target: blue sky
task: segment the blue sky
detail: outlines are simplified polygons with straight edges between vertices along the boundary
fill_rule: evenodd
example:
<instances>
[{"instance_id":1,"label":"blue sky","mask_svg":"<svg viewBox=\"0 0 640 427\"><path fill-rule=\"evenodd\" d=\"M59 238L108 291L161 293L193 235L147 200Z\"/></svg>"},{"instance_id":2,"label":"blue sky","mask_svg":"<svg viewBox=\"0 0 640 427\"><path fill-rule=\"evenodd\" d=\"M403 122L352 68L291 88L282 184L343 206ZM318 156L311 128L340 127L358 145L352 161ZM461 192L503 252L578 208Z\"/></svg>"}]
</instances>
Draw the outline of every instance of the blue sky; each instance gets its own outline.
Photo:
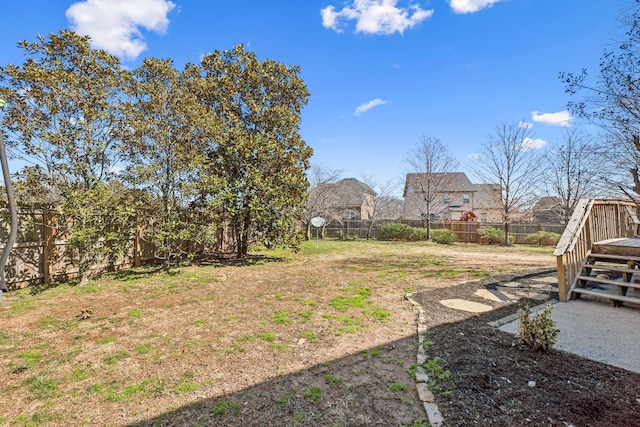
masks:
<instances>
[{"instance_id":1,"label":"blue sky","mask_svg":"<svg viewBox=\"0 0 640 427\"><path fill-rule=\"evenodd\" d=\"M95 45L120 56L125 66L134 68L146 57L173 58L178 69L188 61L197 62L203 54L242 43L261 58L269 58L291 65L299 65L312 97L303 112L301 135L314 150L313 162L344 171L343 177L375 176L380 182L402 177L407 170L404 160L406 152L414 146L422 134L441 139L461 162L460 170L465 170L465 163L500 123L524 121L533 125L532 130L540 145L561 138L565 126L583 126L565 110L569 96L558 76L560 72L578 72L584 67L595 71L604 49L616 47L614 41L620 31L617 18L625 0L413 0L96 0L74 1L52 0L3 0L0 4L3 20L0 30L1 65L23 63L22 52L16 47L17 42L69 28L91 36Z\"/></svg>"}]
</instances>

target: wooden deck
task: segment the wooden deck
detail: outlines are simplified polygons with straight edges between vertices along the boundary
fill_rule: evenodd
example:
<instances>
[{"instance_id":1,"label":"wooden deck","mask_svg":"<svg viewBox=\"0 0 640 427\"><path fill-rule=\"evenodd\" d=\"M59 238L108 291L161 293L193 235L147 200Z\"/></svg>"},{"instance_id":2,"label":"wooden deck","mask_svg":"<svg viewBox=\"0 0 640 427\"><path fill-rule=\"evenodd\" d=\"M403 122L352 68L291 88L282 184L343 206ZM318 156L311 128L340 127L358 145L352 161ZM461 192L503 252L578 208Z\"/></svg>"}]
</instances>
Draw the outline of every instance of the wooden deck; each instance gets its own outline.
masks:
<instances>
[{"instance_id":1,"label":"wooden deck","mask_svg":"<svg viewBox=\"0 0 640 427\"><path fill-rule=\"evenodd\" d=\"M601 240L593 243L593 252L605 254L624 256L640 257L640 238L614 238L616 239Z\"/></svg>"},{"instance_id":2,"label":"wooden deck","mask_svg":"<svg viewBox=\"0 0 640 427\"><path fill-rule=\"evenodd\" d=\"M635 304L640 304L640 238L615 238L594 242L592 251L582 265L582 271L577 277L576 286L571 290L579 296L594 297L600 299L609 297L614 301L614 305L618 305L623 302Z\"/></svg>"}]
</instances>

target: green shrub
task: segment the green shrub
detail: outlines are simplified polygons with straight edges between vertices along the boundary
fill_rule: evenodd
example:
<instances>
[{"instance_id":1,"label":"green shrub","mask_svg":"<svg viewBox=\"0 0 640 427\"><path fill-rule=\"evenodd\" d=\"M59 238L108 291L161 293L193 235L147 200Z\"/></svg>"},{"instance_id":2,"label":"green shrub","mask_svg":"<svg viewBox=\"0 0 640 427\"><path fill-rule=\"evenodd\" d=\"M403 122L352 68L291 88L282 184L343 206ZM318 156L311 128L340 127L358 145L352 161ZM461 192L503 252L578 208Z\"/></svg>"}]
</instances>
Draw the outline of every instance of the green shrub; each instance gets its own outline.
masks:
<instances>
[{"instance_id":1,"label":"green shrub","mask_svg":"<svg viewBox=\"0 0 640 427\"><path fill-rule=\"evenodd\" d=\"M426 237L426 233L424 229L410 226L406 224L396 223L382 225L380 228L379 239L382 240L391 240L414 241L424 240Z\"/></svg>"},{"instance_id":2,"label":"green shrub","mask_svg":"<svg viewBox=\"0 0 640 427\"><path fill-rule=\"evenodd\" d=\"M542 246L556 246L560 238L560 234L552 232L542 231L535 232L537 233L530 234L525 237L525 242L528 244Z\"/></svg>"},{"instance_id":3,"label":"green shrub","mask_svg":"<svg viewBox=\"0 0 640 427\"><path fill-rule=\"evenodd\" d=\"M337 230L336 235L337 239L340 240L354 240L358 238L358 232L356 231L350 230L348 234L347 234L342 230Z\"/></svg>"},{"instance_id":4,"label":"green shrub","mask_svg":"<svg viewBox=\"0 0 640 427\"><path fill-rule=\"evenodd\" d=\"M504 243L504 230L498 228L481 226L477 231L480 237L480 243L485 244L500 244ZM510 236L509 243L513 243L513 236Z\"/></svg>"},{"instance_id":5,"label":"green shrub","mask_svg":"<svg viewBox=\"0 0 640 427\"><path fill-rule=\"evenodd\" d=\"M448 229L435 229L431 231L431 236L433 240L437 243L442 244L449 244L458 241L458 237L455 233Z\"/></svg>"},{"instance_id":6,"label":"green shrub","mask_svg":"<svg viewBox=\"0 0 640 427\"><path fill-rule=\"evenodd\" d=\"M519 317L520 323L516 337L518 342L527 346L534 350L548 351L556 342L559 331L556 327L556 323L552 320L551 311L552 307L548 306L540 313L532 319L530 311L530 299L526 296L521 302L520 314Z\"/></svg>"}]
</instances>

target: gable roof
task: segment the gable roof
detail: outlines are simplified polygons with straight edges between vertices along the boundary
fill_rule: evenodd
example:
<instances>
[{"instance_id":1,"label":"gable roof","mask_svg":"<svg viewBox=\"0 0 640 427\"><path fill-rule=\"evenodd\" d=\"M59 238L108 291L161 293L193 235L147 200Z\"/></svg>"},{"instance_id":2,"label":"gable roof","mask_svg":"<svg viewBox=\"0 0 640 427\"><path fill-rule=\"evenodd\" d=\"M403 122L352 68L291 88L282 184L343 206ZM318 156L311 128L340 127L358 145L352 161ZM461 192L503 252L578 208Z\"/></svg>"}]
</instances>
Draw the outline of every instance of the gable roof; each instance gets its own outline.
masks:
<instances>
[{"instance_id":1,"label":"gable roof","mask_svg":"<svg viewBox=\"0 0 640 427\"><path fill-rule=\"evenodd\" d=\"M311 190L311 197L320 192L329 198L329 205L333 207L338 207L359 206L363 204L365 199L365 195L370 193L374 198L377 194L367 185L354 178L346 178L334 183L323 184Z\"/></svg>"},{"instance_id":2,"label":"gable roof","mask_svg":"<svg viewBox=\"0 0 640 427\"><path fill-rule=\"evenodd\" d=\"M403 196L406 197L409 186L412 186L416 190L420 187L420 183L423 183L429 180L436 183L438 187L437 193L466 192L472 192L476 191L475 187L468 178L464 172L449 172L447 173L408 173L406 178Z\"/></svg>"}]
</instances>

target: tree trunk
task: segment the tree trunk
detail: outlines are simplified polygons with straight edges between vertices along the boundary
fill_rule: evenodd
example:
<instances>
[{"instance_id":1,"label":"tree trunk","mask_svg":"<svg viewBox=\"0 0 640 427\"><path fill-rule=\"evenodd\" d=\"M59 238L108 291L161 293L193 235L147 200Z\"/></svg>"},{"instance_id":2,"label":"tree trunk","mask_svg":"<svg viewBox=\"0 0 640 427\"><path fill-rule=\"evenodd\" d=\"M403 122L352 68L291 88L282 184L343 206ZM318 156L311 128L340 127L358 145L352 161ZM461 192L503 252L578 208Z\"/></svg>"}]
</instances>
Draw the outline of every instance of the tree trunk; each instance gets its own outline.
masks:
<instances>
[{"instance_id":1,"label":"tree trunk","mask_svg":"<svg viewBox=\"0 0 640 427\"><path fill-rule=\"evenodd\" d=\"M250 223L250 214L251 213L247 212L242 219L237 236L237 258L242 259L246 257L248 252L249 241Z\"/></svg>"},{"instance_id":2,"label":"tree trunk","mask_svg":"<svg viewBox=\"0 0 640 427\"><path fill-rule=\"evenodd\" d=\"M78 271L80 279L79 285L82 286L88 284L90 277L90 267L86 252L86 251L80 248L79 252Z\"/></svg>"},{"instance_id":3,"label":"tree trunk","mask_svg":"<svg viewBox=\"0 0 640 427\"><path fill-rule=\"evenodd\" d=\"M504 226L504 246L510 246L510 223L507 221L505 221Z\"/></svg>"},{"instance_id":4,"label":"tree trunk","mask_svg":"<svg viewBox=\"0 0 640 427\"><path fill-rule=\"evenodd\" d=\"M367 231L366 240L369 240L371 235L374 223L374 221L372 220L370 220L370 223Z\"/></svg>"}]
</instances>

